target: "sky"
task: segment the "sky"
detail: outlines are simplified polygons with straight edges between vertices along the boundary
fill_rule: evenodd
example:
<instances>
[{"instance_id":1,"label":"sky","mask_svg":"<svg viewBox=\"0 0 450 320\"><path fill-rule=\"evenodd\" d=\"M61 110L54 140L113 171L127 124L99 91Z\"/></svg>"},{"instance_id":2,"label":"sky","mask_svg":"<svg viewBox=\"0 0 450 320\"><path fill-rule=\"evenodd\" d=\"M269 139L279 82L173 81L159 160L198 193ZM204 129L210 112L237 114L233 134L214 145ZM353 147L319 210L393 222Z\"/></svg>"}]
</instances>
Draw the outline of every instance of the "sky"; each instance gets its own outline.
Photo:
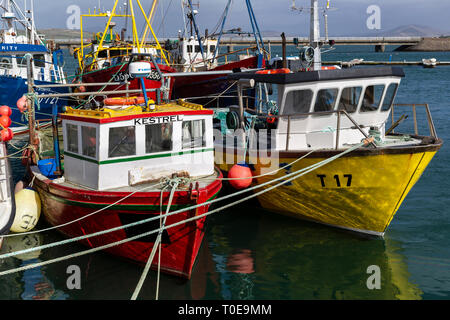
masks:
<instances>
[{"instance_id":1,"label":"sky","mask_svg":"<svg viewBox=\"0 0 450 320\"><path fill-rule=\"evenodd\" d=\"M413 24L427 26L450 34L450 0L330 0L332 9L328 13L329 36L337 36L368 35L372 33L386 31L400 26ZM309 15L307 11L300 12L291 10L292 0L251 0L253 7L261 31L268 31L296 36L307 36L309 32ZM107 10L111 10L115 0L35 0L35 18L38 29L59 28L66 28L72 14L66 10L75 4L81 9L81 13L87 13L89 8L93 10L100 3L101 7ZM158 11L153 26L159 37L175 37L180 29L183 29L183 18L181 8L181 0L159 0ZM199 2L197 21L202 34L206 28L211 32L217 25L226 5L228 0L192 0L193 4ZM225 29L241 27L245 31L251 31L248 14L245 4L246 0L234 0L231 8ZM377 6L379 10L379 29L369 29L367 22L373 16L366 11L370 6ZM91 32L98 31L104 26L105 20L91 18L83 20L85 29ZM295 0L296 6L306 8L310 7L310 0ZM136 13L139 31L144 23L141 13ZM140 0L146 11L149 9L153 0ZM117 20L117 24L119 29L123 28L124 21ZM325 6L327 0L319 0L319 5ZM23 6L23 0L16 0L19 6ZM119 6L123 7L125 0L121 0ZM322 34L324 22L322 17Z\"/></svg>"}]
</instances>

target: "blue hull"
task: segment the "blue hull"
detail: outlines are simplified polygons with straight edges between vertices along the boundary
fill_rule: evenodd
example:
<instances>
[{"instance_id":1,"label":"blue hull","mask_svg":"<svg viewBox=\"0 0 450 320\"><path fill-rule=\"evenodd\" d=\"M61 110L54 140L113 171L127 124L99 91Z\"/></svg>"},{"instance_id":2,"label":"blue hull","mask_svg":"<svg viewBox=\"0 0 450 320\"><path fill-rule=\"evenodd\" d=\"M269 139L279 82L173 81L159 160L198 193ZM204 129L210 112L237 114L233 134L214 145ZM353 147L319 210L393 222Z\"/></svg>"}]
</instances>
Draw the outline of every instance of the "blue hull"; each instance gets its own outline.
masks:
<instances>
[{"instance_id":1,"label":"blue hull","mask_svg":"<svg viewBox=\"0 0 450 320\"><path fill-rule=\"evenodd\" d=\"M12 119L11 129L28 126L28 121L18 109L17 106L17 102L22 96L28 92L28 88L25 79L6 76L0 76L0 105L7 105L12 109L11 121ZM42 120L51 119L52 107L55 103L58 107L58 112L60 112L62 107L68 105L66 98L47 98L43 99L39 99L39 108L36 104L35 115L36 120ZM69 93L69 88L52 88L50 89L36 89L36 93L40 94L49 93ZM35 80L35 85L52 84L51 82Z\"/></svg>"}]
</instances>

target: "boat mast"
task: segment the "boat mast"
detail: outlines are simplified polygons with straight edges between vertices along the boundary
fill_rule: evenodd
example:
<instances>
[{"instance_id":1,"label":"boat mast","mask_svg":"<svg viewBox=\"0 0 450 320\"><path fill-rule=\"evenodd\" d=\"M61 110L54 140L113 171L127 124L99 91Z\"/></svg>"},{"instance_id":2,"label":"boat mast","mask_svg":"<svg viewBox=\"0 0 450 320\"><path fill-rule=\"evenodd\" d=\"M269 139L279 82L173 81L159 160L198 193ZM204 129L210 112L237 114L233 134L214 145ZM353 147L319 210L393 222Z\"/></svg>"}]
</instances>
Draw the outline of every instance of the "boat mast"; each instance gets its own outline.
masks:
<instances>
[{"instance_id":1,"label":"boat mast","mask_svg":"<svg viewBox=\"0 0 450 320\"><path fill-rule=\"evenodd\" d=\"M319 13L318 0L311 0L311 5L310 28L310 45L314 50L314 56L312 68L313 71L321 70L321 62L320 39L320 34Z\"/></svg>"},{"instance_id":2,"label":"boat mast","mask_svg":"<svg viewBox=\"0 0 450 320\"><path fill-rule=\"evenodd\" d=\"M190 0L188 0L188 4L190 11L190 15L189 17L194 28L196 34L200 49L202 58L205 63L206 63L205 51L203 45L201 37L195 18L195 13L193 7L192 1Z\"/></svg>"}]
</instances>

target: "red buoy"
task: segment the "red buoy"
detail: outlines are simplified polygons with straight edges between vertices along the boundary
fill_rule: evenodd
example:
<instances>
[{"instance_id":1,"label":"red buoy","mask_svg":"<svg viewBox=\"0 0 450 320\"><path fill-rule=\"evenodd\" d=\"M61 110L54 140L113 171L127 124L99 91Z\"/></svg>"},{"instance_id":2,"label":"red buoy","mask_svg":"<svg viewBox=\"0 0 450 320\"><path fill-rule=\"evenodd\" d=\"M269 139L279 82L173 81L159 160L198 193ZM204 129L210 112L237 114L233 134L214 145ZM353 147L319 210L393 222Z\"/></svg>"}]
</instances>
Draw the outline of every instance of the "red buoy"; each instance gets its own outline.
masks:
<instances>
[{"instance_id":1,"label":"red buoy","mask_svg":"<svg viewBox=\"0 0 450 320\"><path fill-rule=\"evenodd\" d=\"M247 188L251 185L253 178L252 173L249 167L244 163L238 163L240 164L235 164L228 172L228 178L233 179L229 181L231 186L236 189L238 189L238 190Z\"/></svg>"},{"instance_id":2,"label":"red buoy","mask_svg":"<svg viewBox=\"0 0 450 320\"><path fill-rule=\"evenodd\" d=\"M12 140L13 136L14 138L14 134L13 132L10 128L6 128L2 130L1 129L0 136L1 140L5 142L8 141Z\"/></svg>"},{"instance_id":3,"label":"red buoy","mask_svg":"<svg viewBox=\"0 0 450 320\"><path fill-rule=\"evenodd\" d=\"M11 116L12 112L10 107L5 105L4 105L0 107L0 116L7 116L7 117Z\"/></svg>"},{"instance_id":4,"label":"red buoy","mask_svg":"<svg viewBox=\"0 0 450 320\"><path fill-rule=\"evenodd\" d=\"M8 128L11 124L12 121L11 120L9 116L2 115L0 118L0 125L4 128Z\"/></svg>"},{"instance_id":5,"label":"red buoy","mask_svg":"<svg viewBox=\"0 0 450 320\"><path fill-rule=\"evenodd\" d=\"M22 96L17 102L17 106L21 113L23 113L27 108L27 98L26 96Z\"/></svg>"}]
</instances>

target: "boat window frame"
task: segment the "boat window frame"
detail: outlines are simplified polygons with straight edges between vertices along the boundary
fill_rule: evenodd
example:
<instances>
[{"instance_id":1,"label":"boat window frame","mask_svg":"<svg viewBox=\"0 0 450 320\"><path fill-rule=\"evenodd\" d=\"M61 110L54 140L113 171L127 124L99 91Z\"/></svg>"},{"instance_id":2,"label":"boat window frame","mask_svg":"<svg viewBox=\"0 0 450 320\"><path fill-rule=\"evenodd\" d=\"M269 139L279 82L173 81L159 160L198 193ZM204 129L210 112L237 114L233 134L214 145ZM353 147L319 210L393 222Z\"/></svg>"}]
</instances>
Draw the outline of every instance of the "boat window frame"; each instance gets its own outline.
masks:
<instances>
[{"instance_id":1,"label":"boat window frame","mask_svg":"<svg viewBox=\"0 0 450 320\"><path fill-rule=\"evenodd\" d=\"M144 151L146 155L156 154L161 153L173 152L174 150L175 143L174 142L174 135L175 127L174 122L170 122L168 123L164 123L148 124L144 126L144 132L145 136L144 143ZM158 151L148 151L147 137L148 133L147 131L147 127L154 126L158 126L162 127L164 125L169 125L170 127L170 149L166 149Z\"/></svg>"},{"instance_id":2,"label":"boat window frame","mask_svg":"<svg viewBox=\"0 0 450 320\"><path fill-rule=\"evenodd\" d=\"M37 54L33 54L33 61L34 67L39 68L45 68L46 66L46 55L41 53L35 53Z\"/></svg>"},{"instance_id":3,"label":"boat window frame","mask_svg":"<svg viewBox=\"0 0 450 320\"><path fill-rule=\"evenodd\" d=\"M283 98L280 104L281 105L283 109L282 111L282 115L285 116L297 114L302 113L311 113L311 109L313 105L313 101L315 101L317 93L316 89L313 87L307 87L303 88L297 87L286 88L285 86L284 91ZM296 91L309 91L312 93L310 102L308 110L305 112L296 112L292 107L292 112L288 113L286 113L286 111L288 96L291 92L295 92ZM278 94L280 94L280 88L278 85Z\"/></svg>"},{"instance_id":4,"label":"boat window frame","mask_svg":"<svg viewBox=\"0 0 450 320\"><path fill-rule=\"evenodd\" d=\"M341 87L317 87L315 91L315 95L312 108L311 110L312 116L317 117L330 116L330 114L321 114L321 112L331 112L336 110L337 106L337 102L341 95ZM333 108L331 110L321 111L316 111L315 109L317 101L318 95L319 97L319 92L323 90L337 90L336 95L334 102Z\"/></svg>"},{"instance_id":5,"label":"boat window frame","mask_svg":"<svg viewBox=\"0 0 450 320\"><path fill-rule=\"evenodd\" d=\"M365 92L365 88L364 85L355 85L353 86L349 86L341 87L340 90L339 98L338 98L335 110L338 111L343 111L345 110L348 114L352 114L357 113L362 101L363 96L363 92ZM355 88L360 88L361 90L359 94L359 96L357 104L355 106L355 110L350 112L344 109L339 109L339 107L342 97L344 90L349 89L353 89Z\"/></svg>"},{"instance_id":6,"label":"boat window frame","mask_svg":"<svg viewBox=\"0 0 450 320\"><path fill-rule=\"evenodd\" d=\"M360 102L360 104L357 112L360 114L368 114L376 112L379 112L384 100L385 95L387 87L386 82L383 82L379 83L374 83L368 84L364 86L364 91L362 95L362 99ZM384 87L380 97L380 101L379 101L377 109L373 110L366 111L362 111L364 100L365 94L367 90L368 86L369 87L371 86L375 87L376 86L382 86Z\"/></svg>"},{"instance_id":7,"label":"boat window frame","mask_svg":"<svg viewBox=\"0 0 450 320\"><path fill-rule=\"evenodd\" d=\"M206 136L207 131L206 127L207 123L205 118L199 118L201 119L183 120L181 123L181 150L188 150L201 149L206 148L208 144ZM191 135L190 142L191 146L187 147L185 144L184 128L184 124L188 122L193 123L193 122L197 122L199 121L203 122L202 123L202 144L201 146L197 146L194 144L195 140L193 140L192 136ZM199 137L194 137L194 139L197 138ZM192 126L191 129L192 131Z\"/></svg>"},{"instance_id":8,"label":"boat window frame","mask_svg":"<svg viewBox=\"0 0 450 320\"><path fill-rule=\"evenodd\" d=\"M65 128L64 132L67 139L64 139L66 142L65 150L67 150L67 152L80 155L80 149L79 124L73 123L65 123ZM75 134L76 140L76 147L76 151L72 150L68 147L70 147L69 141L71 140L70 137L68 130L69 130L69 126L74 127L76 130L76 136Z\"/></svg>"},{"instance_id":9,"label":"boat window frame","mask_svg":"<svg viewBox=\"0 0 450 320\"><path fill-rule=\"evenodd\" d=\"M109 127L107 132L108 136L108 140L107 151L106 156L107 154L107 159L119 159L124 158L133 157L137 156L138 152L138 149L137 138L136 138L138 130L137 130L136 126L129 124L131 125L123 125L119 126ZM111 156L111 130L119 129L123 129L125 128L132 129L134 132L134 153L132 154L130 153L125 155Z\"/></svg>"},{"instance_id":10,"label":"boat window frame","mask_svg":"<svg viewBox=\"0 0 450 320\"><path fill-rule=\"evenodd\" d=\"M82 137L79 141L79 146L82 146L79 149L80 152L78 154L84 157L86 157L92 159L98 159L99 149L99 144L97 143L99 135L98 128L95 126L83 124L79 124L79 137ZM84 149L85 145L84 141L83 129L86 129L84 128L94 129L95 131L95 143L94 145L95 149L94 156L88 155L90 154L85 154Z\"/></svg>"},{"instance_id":11,"label":"boat window frame","mask_svg":"<svg viewBox=\"0 0 450 320\"><path fill-rule=\"evenodd\" d=\"M395 99L397 96L399 88L399 83L397 82L390 82L388 86L386 87L382 103L379 111L382 112L389 112L394 104ZM389 105L389 107L388 109L384 109L385 102L386 100L386 96L388 92L389 88L393 85L397 86L396 87L393 96L392 94L392 99Z\"/></svg>"}]
</instances>

